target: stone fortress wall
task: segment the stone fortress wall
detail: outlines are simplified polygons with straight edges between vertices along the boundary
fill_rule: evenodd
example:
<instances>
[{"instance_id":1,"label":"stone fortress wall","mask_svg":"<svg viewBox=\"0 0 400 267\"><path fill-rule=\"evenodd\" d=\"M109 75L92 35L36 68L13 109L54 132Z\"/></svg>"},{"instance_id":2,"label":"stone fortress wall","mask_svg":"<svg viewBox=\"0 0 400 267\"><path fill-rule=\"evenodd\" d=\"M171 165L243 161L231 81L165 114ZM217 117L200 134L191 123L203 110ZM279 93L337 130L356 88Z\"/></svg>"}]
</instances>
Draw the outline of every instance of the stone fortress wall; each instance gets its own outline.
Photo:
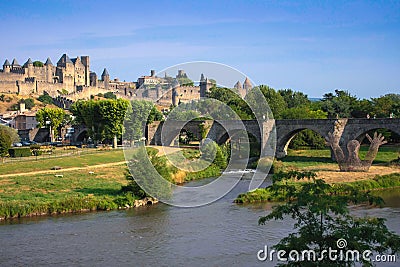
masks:
<instances>
[{"instance_id":1,"label":"stone fortress wall","mask_svg":"<svg viewBox=\"0 0 400 267\"><path fill-rule=\"evenodd\" d=\"M41 94L46 93L54 97L61 93L69 95L75 95L79 92L88 91L84 95L103 93L114 90L118 91L122 89L130 88L134 87L134 83L121 82L117 80L111 80L105 68L100 80L97 79L96 73L90 71L90 61L89 56L82 56L70 59L65 53L54 66L49 57L45 63L32 62L30 58L21 66L15 58L11 63L6 59L0 72L0 93L5 93L25 95L34 94ZM88 95L87 98L91 97Z\"/></svg>"},{"instance_id":2,"label":"stone fortress wall","mask_svg":"<svg viewBox=\"0 0 400 267\"><path fill-rule=\"evenodd\" d=\"M117 79L111 80L106 68L99 79L95 72L90 71L90 60L89 56L82 56L74 58L69 58L67 54L63 54L55 66L48 57L45 63L37 61L33 62L30 58L21 66L15 58L11 63L6 59L0 72L0 93L27 95L35 94L40 95L46 93L55 99L59 97L56 102L62 107L69 106L71 101L76 101L79 99L90 99L92 95L104 94L108 92L113 92L118 98L135 99L141 99L155 102L161 106L177 105L182 102L186 102L204 97L213 85L211 81L202 74L198 85L185 85L185 81L191 81L183 70L178 70L178 74L175 78L171 77L157 77L152 69L150 76L142 76L137 79L137 82L130 82L120 81ZM243 97L252 86L247 77L242 87L239 81L234 86ZM183 79L183 84L178 83Z\"/></svg>"}]
</instances>

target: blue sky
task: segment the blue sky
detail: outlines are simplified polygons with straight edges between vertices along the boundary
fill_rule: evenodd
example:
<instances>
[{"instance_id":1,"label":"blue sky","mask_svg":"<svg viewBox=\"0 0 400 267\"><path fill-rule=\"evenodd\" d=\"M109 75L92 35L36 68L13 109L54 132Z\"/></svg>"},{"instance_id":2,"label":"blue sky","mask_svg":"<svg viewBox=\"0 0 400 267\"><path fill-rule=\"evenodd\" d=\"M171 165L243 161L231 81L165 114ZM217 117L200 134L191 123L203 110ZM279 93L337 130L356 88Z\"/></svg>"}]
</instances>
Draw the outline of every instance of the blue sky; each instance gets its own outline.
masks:
<instances>
[{"instance_id":1,"label":"blue sky","mask_svg":"<svg viewBox=\"0 0 400 267\"><path fill-rule=\"evenodd\" d=\"M21 65L29 58L44 61L49 56L55 64L64 52L73 57L80 55L89 55L91 59L91 69L100 74L106 66L111 76L131 81L153 69L161 70L170 66L189 61L214 61L234 67L247 75L257 84L265 84L277 89L288 88L305 92L310 97L319 97L336 89L345 89L361 98L377 97L387 93L400 93L400 1L246 1L0 1L1 36L0 49L0 61L16 58Z\"/></svg>"}]
</instances>

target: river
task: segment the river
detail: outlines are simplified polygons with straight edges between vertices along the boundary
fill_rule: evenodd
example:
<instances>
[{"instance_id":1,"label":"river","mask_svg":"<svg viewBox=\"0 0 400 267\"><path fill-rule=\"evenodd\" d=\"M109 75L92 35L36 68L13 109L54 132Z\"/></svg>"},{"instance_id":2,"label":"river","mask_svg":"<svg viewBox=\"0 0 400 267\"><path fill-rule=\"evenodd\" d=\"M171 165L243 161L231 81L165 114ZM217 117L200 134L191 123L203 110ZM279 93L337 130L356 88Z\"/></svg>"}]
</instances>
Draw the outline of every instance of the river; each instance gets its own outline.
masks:
<instances>
[{"instance_id":1,"label":"river","mask_svg":"<svg viewBox=\"0 0 400 267\"><path fill-rule=\"evenodd\" d=\"M266 214L270 208L270 204L246 205L237 205L231 202L240 192L244 192L248 186L249 180L242 180L227 196L212 204L196 208L177 208L162 204L123 211L98 212L69 215L29 218L2 222L0 226L0 266L7 266L164 266L274 266L275 263L257 261L257 252L266 245L274 245L292 229L290 220L272 221L263 226L257 224L258 218ZM388 218L387 224L389 228L400 234L400 190L392 190L379 193L386 199L386 207L379 209L356 208L353 213ZM391 263L382 266L398 266ZM206 179L201 182L191 183L206 183Z\"/></svg>"}]
</instances>

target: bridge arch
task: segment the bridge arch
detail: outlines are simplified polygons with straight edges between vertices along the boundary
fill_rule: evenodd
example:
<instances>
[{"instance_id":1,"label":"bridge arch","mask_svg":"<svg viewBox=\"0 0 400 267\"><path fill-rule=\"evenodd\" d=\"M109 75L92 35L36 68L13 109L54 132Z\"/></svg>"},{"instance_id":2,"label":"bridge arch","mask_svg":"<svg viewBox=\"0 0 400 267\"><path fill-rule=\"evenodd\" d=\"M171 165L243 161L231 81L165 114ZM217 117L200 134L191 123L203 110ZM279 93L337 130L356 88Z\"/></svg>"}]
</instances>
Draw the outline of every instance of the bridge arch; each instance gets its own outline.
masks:
<instances>
[{"instance_id":1,"label":"bridge arch","mask_svg":"<svg viewBox=\"0 0 400 267\"><path fill-rule=\"evenodd\" d=\"M292 129L285 131L286 130L282 129L279 131L277 131L278 137L276 151L276 157L278 158L282 158L286 156L287 154L287 150L292 139L299 133L304 130L310 130L318 134L324 138L328 136L329 129L325 129L320 127L317 126L319 125L308 125L306 126L298 125L298 127L292 127Z\"/></svg>"},{"instance_id":2,"label":"bridge arch","mask_svg":"<svg viewBox=\"0 0 400 267\"><path fill-rule=\"evenodd\" d=\"M391 132L396 134L400 136L400 128L391 126L392 125L386 126L380 126L372 125L369 127L367 127L363 129L358 130L354 135L354 139L360 141L362 141L365 137L368 132L375 131L382 129L388 130Z\"/></svg>"},{"instance_id":3,"label":"bridge arch","mask_svg":"<svg viewBox=\"0 0 400 267\"><path fill-rule=\"evenodd\" d=\"M88 132L86 129L81 130L76 136L75 141L76 142L82 142L89 137Z\"/></svg>"}]
</instances>

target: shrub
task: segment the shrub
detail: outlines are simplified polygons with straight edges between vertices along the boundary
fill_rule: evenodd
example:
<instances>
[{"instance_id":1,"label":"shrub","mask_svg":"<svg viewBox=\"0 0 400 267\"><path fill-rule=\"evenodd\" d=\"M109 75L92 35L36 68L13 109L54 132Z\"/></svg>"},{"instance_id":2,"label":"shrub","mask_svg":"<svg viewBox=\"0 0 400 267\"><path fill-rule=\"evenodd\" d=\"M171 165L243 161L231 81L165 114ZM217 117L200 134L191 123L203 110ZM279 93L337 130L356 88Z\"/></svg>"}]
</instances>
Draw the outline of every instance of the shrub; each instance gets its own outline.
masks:
<instances>
[{"instance_id":1,"label":"shrub","mask_svg":"<svg viewBox=\"0 0 400 267\"><path fill-rule=\"evenodd\" d=\"M32 155L31 150L29 147L22 147L18 148L11 148L9 149L9 153L10 157L15 157L13 158L20 157L28 157Z\"/></svg>"},{"instance_id":2,"label":"shrub","mask_svg":"<svg viewBox=\"0 0 400 267\"><path fill-rule=\"evenodd\" d=\"M39 95L38 100L45 104L53 104L53 100L52 97L46 94L44 94L40 96Z\"/></svg>"}]
</instances>

